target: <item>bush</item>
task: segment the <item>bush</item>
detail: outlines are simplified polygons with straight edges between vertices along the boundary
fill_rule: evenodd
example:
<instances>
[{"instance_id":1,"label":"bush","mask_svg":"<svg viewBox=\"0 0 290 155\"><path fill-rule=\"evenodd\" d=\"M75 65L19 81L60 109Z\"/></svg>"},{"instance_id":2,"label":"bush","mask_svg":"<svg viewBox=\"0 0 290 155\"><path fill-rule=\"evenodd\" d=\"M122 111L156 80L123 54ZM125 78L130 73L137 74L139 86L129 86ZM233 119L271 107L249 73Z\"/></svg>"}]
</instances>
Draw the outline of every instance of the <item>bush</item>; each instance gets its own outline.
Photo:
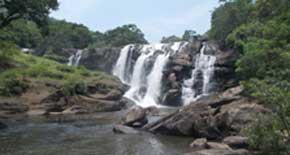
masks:
<instances>
[{"instance_id":1,"label":"bush","mask_svg":"<svg viewBox=\"0 0 290 155\"><path fill-rule=\"evenodd\" d=\"M0 63L2 62L6 62L11 60L13 56L17 55L18 53L19 55L19 52L16 45L10 42L6 42L2 41L0 43Z\"/></svg>"},{"instance_id":2,"label":"bush","mask_svg":"<svg viewBox=\"0 0 290 155\"><path fill-rule=\"evenodd\" d=\"M29 85L22 80L15 78L12 78L8 79L3 79L5 80L1 81L0 86L0 95L3 96L8 96L19 95L25 92L29 87Z\"/></svg>"},{"instance_id":3,"label":"bush","mask_svg":"<svg viewBox=\"0 0 290 155\"><path fill-rule=\"evenodd\" d=\"M67 96L82 95L86 94L87 92L87 86L85 82L76 80L74 79L69 79L64 85L62 89L63 93Z\"/></svg>"},{"instance_id":4,"label":"bush","mask_svg":"<svg viewBox=\"0 0 290 155\"><path fill-rule=\"evenodd\" d=\"M249 93L254 97L258 99L267 106L273 110L273 115L266 118L261 117L257 123L249 129L248 134L250 139L250 143L253 149L260 150L261 154L278 155L290 155L290 92L280 87L276 87L272 85L267 84L266 82L255 79L245 83L244 84Z\"/></svg>"}]
</instances>

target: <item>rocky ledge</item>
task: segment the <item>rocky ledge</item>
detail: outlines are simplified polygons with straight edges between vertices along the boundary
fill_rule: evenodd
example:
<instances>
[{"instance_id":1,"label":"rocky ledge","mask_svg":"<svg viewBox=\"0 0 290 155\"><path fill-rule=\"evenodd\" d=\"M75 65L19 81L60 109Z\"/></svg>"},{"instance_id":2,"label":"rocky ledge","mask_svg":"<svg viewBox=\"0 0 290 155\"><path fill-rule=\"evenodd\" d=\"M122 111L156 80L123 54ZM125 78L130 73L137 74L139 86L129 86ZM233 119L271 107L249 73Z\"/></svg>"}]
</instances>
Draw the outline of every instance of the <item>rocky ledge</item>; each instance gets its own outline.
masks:
<instances>
[{"instance_id":1,"label":"rocky ledge","mask_svg":"<svg viewBox=\"0 0 290 155\"><path fill-rule=\"evenodd\" d=\"M137 127L133 124L138 124L140 129L158 134L174 135L179 136L189 136L196 140L190 145L193 151L186 155L246 155L251 154L247 151L248 147L247 139L243 133L243 130L252 123L256 121L256 116L259 114L268 114L270 111L257 103L257 101L242 96L243 91L243 87L234 87L223 92L204 97L164 117L159 118L157 121L146 121L150 120L150 116L146 115L146 108L142 113L142 110L137 108L132 109L127 112L123 119L123 124L132 127Z\"/></svg>"}]
</instances>

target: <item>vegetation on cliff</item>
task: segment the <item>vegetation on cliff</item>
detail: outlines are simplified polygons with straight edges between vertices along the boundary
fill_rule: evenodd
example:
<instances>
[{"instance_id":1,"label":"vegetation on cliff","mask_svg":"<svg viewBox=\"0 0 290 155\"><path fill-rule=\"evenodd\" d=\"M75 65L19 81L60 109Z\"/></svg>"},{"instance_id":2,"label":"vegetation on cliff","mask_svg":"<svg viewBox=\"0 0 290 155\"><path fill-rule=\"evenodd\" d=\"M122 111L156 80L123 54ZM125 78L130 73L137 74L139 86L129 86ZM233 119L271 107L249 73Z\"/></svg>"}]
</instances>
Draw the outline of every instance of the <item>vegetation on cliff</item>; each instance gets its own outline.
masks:
<instances>
[{"instance_id":1,"label":"vegetation on cliff","mask_svg":"<svg viewBox=\"0 0 290 155\"><path fill-rule=\"evenodd\" d=\"M290 1L288 0L222 0L222 4L213 12L212 21L212 28L209 33L211 38L215 39L223 46L229 47L233 48L241 54L240 58L236 64L238 77L246 87L248 95L258 98L261 102L266 104L275 112L271 118L259 120L262 121L258 125L251 129L252 146L256 149L260 149L262 153L273 154L289 154L290 128L290 78L290 26Z\"/></svg>"}]
</instances>

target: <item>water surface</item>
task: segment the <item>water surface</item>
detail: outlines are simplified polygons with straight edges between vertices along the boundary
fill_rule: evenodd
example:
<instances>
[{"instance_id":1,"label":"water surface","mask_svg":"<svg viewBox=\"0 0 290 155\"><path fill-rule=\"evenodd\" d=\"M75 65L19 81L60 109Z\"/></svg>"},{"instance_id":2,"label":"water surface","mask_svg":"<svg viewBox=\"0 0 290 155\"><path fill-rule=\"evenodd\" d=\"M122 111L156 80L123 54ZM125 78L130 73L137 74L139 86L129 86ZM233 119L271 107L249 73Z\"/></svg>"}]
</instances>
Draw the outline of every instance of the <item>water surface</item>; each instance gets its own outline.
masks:
<instances>
[{"instance_id":1,"label":"water surface","mask_svg":"<svg viewBox=\"0 0 290 155\"><path fill-rule=\"evenodd\" d=\"M112 129L115 119L113 114L106 114L106 116L96 117L94 119L88 120L70 121L70 119L62 119L56 118L52 119L42 118L37 118L31 119L21 124L13 125L8 129L0 131L0 154L3 155L180 155L188 152L188 145L191 139L188 139L179 137L159 136L148 133L144 133L137 135L113 134Z\"/></svg>"}]
</instances>

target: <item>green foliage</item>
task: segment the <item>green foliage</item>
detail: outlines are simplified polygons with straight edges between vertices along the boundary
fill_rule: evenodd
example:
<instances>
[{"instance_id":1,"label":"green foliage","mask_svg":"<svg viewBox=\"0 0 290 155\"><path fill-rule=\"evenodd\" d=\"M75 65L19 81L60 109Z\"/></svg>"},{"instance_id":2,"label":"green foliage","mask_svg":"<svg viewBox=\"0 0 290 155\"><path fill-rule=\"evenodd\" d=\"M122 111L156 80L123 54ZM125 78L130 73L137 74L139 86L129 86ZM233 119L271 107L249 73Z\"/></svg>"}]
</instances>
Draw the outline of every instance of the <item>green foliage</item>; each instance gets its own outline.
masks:
<instances>
[{"instance_id":1,"label":"green foliage","mask_svg":"<svg viewBox=\"0 0 290 155\"><path fill-rule=\"evenodd\" d=\"M88 47L92 49L94 48L105 47L117 47L124 46L128 44L144 44L148 43L144 37L144 35L140 29L135 25L131 24L127 25L124 25L108 31L103 34L99 32L95 32L93 35L93 43Z\"/></svg>"},{"instance_id":2,"label":"green foliage","mask_svg":"<svg viewBox=\"0 0 290 155\"><path fill-rule=\"evenodd\" d=\"M85 82L81 81L78 79L76 79L72 78L65 82L64 87L63 85L62 92L67 96L82 95L87 93L87 86Z\"/></svg>"},{"instance_id":3,"label":"green foliage","mask_svg":"<svg viewBox=\"0 0 290 155\"><path fill-rule=\"evenodd\" d=\"M20 47L25 48L34 48L38 46L42 40L43 39L41 34L40 30L35 23L27 20L21 19L11 22L6 28L0 29L0 35L1 33L0 39L1 43L3 41L8 41L12 42L16 44Z\"/></svg>"},{"instance_id":4,"label":"green foliage","mask_svg":"<svg viewBox=\"0 0 290 155\"><path fill-rule=\"evenodd\" d=\"M266 119L262 117L259 120L255 125L250 128L248 132L250 139L251 146L255 149L260 150L262 154L277 155L275 154L284 155L288 155L290 152L290 144L289 146L290 140L290 94L289 90L267 84L266 82L258 80L252 80L245 83L247 90L250 91L251 95L257 98L264 103L269 107L273 108L273 115Z\"/></svg>"},{"instance_id":5,"label":"green foliage","mask_svg":"<svg viewBox=\"0 0 290 155\"><path fill-rule=\"evenodd\" d=\"M144 39L144 35L142 32L137 26L133 24L128 24L130 25L124 25L120 27L118 27L112 30L107 31L104 35L105 37L106 43L114 47L124 46L125 45L133 43L139 44L143 44L148 42Z\"/></svg>"},{"instance_id":6,"label":"green foliage","mask_svg":"<svg viewBox=\"0 0 290 155\"><path fill-rule=\"evenodd\" d=\"M230 33L236 28L242 24L247 22L251 16L251 12L253 8L253 5L252 0L232 0L222 4L219 8L215 9L212 15L211 25L211 29L209 33L209 36L222 44L224 44L225 40Z\"/></svg>"},{"instance_id":7,"label":"green foliage","mask_svg":"<svg viewBox=\"0 0 290 155\"><path fill-rule=\"evenodd\" d=\"M8 96L19 95L24 92L29 88L29 84L26 83L21 77L21 73L18 71L20 70L10 70L7 72L1 73L0 80L0 96Z\"/></svg>"},{"instance_id":8,"label":"green foliage","mask_svg":"<svg viewBox=\"0 0 290 155\"><path fill-rule=\"evenodd\" d=\"M246 1L243 3L239 0L230 0L223 3L213 14L212 29L210 32L211 37L226 43L230 47L241 53L241 56L237 63L237 67L236 71L238 76L247 90L249 95L257 99L263 103L273 111L273 115L265 119L260 119L248 132L250 139L252 148L259 150L261 154L280 155L286 155L290 154L290 77L290 8L290 0L266 0ZM247 16L252 18L247 18Z\"/></svg>"},{"instance_id":9,"label":"green foliage","mask_svg":"<svg viewBox=\"0 0 290 155\"><path fill-rule=\"evenodd\" d=\"M0 28L2 28L6 26L11 22L17 19L21 18L25 18L36 22L37 24L42 25L44 24L49 14L50 10L56 10L58 6L58 1L56 0L0 0Z\"/></svg>"},{"instance_id":10,"label":"green foliage","mask_svg":"<svg viewBox=\"0 0 290 155\"><path fill-rule=\"evenodd\" d=\"M44 40L38 48L37 51L38 55L61 55L61 50L62 52L64 48L73 48L82 49L87 47L93 41L93 37L92 32L90 32L88 28L82 25L71 23L65 21L61 21L53 19L50 19L47 28L48 26L48 33Z\"/></svg>"},{"instance_id":11,"label":"green foliage","mask_svg":"<svg viewBox=\"0 0 290 155\"><path fill-rule=\"evenodd\" d=\"M161 43L171 43L183 41L182 40L181 38L174 35L173 35L168 37L164 37L161 39Z\"/></svg>"},{"instance_id":12,"label":"green foliage","mask_svg":"<svg viewBox=\"0 0 290 155\"><path fill-rule=\"evenodd\" d=\"M18 54L20 52L17 50L17 46L16 48L15 44L9 42L1 41L0 42L0 64L8 61L12 59L12 57Z\"/></svg>"},{"instance_id":13,"label":"green foliage","mask_svg":"<svg viewBox=\"0 0 290 155\"><path fill-rule=\"evenodd\" d=\"M197 35L196 31L192 30L186 30L183 35L182 38L182 40L186 41L190 41L192 39Z\"/></svg>"}]
</instances>

